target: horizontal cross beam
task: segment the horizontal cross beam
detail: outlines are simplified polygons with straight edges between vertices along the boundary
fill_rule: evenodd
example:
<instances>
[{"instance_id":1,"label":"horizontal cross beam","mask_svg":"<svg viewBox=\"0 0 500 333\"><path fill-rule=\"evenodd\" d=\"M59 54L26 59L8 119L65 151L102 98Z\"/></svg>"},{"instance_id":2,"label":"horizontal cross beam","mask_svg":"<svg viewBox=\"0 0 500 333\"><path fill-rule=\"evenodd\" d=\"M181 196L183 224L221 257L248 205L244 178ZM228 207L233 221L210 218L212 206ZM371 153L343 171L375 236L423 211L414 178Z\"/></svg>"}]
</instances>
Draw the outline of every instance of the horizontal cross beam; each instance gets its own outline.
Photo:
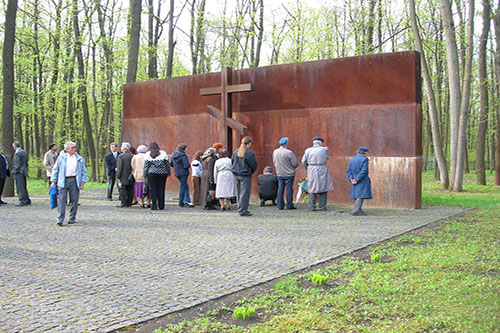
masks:
<instances>
[{"instance_id":1,"label":"horizontal cross beam","mask_svg":"<svg viewBox=\"0 0 500 333\"><path fill-rule=\"evenodd\" d=\"M250 83L244 83L246 84L228 85L227 88L227 93L245 92L254 90L254 86ZM210 95L221 94L222 92L222 87L212 87L208 88L201 88L200 91L200 95L204 96L206 95Z\"/></svg>"},{"instance_id":2,"label":"horizontal cross beam","mask_svg":"<svg viewBox=\"0 0 500 333\"><path fill-rule=\"evenodd\" d=\"M247 127L236 120L232 118L226 118L227 126L228 126L239 133L244 136L248 136L248 129ZM208 113L216 118L216 119L221 120L223 117L221 110L217 109L215 106L211 105L207 105L207 109Z\"/></svg>"}]
</instances>

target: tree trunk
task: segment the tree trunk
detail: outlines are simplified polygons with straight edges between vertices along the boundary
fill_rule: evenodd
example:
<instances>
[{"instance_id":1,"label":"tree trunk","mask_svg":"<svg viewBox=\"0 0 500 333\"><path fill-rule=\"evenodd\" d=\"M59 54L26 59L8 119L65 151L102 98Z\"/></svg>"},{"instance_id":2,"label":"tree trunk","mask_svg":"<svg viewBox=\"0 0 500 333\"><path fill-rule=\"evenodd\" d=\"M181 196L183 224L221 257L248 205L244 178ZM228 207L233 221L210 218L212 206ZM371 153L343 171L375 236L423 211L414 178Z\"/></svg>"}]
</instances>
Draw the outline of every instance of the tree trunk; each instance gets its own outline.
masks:
<instances>
[{"instance_id":1,"label":"tree trunk","mask_svg":"<svg viewBox=\"0 0 500 333\"><path fill-rule=\"evenodd\" d=\"M174 51L175 47L174 34L174 0L170 0L169 26L168 31L168 47L167 64L166 75L167 79L172 77L173 67Z\"/></svg>"},{"instance_id":2,"label":"tree trunk","mask_svg":"<svg viewBox=\"0 0 500 333\"><path fill-rule=\"evenodd\" d=\"M75 39L75 43L74 50L78 65L78 76L79 80L78 85L78 94L82 106L83 120L83 125L87 140L86 141L87 149L88 149L92 167L92 174L91 178L93 181L97 181L98 169L97 171L98 166L92 128L90 120L87 98L87 92L85 72L84 61L82 51L82 45L81 36L78 19L78 13L77 0L73 0L73 24Z\"/></svg>"},{"instance_id":3,"label":"tree trunk","mask_svg":"<svg viewBox=\"0 0 500 333\"><path fill-rule=\"evenodd\" d=\"M453 190L457 192L462 191L466 146L466 136L467 122L469 110L471 79L473 52L473 46L474 10L474 0L469 0L469 16L467 24L467 41L465 63L462 88L460 108L460 116L457 158L457 162L455 178L453 186Z\"/></svg>"},{"instance_id":4,"label":"tree trunk","mask_svg":"<svg viewBox=\"0 0 500 333\"><path fill-rule=\"evenodd\" d=\"M485 165L484 161L486 133L488 125L487 120L489 108L488 97L488 90L486 56L488 36L490 27L490 0L483 0L483 27L479 47L479 70L480 92L480 100L481 108L479 120L478 135L476 147L476 176L477 184L482 185L486 185Z\"/></svg>"},{"instance_id":5,"label":"tree trunk","mask_svg":"<svg viewBox=\"0 0 500 333\"><path fill-rule=\"evenodd\" d=\"M130 0L130 17L129 40L128 61L126 83L136 82L137 71L138 65L138 58L140 42L141 15L141 0Z\"/></svg>"},{"instance_id":6,"label":"tree trunk","mask_svg":"<svg viewBox=\"0 0 500 333\"><path fill-rule=\"evenodd\" d=\"M156 46L154 42L154 26L155 28L154 21L155 16L154 13L154 4L153 0L148 0L148 77L152 79L158 78L157 63L157 51Z\"/></svg>"},{"instance_id":7,"label":"tree trunk","mask_svg":"<svg viewBox=\"0 0 500 333\"><path fill-rule=\"evenodd\" d=\"M449 0L439 0L441 13L443 21L444 37L446 47L448 74L449 93L450 103L449 113L450 115L450 136L449 140L450 144L450 183L449 185L450 189L454 189L454 184L456 178L458 151L460 120L461 98L459 65L458 52L455 34L455 30L451 8L451 4Z\"/></svg>"},{"instance_id":8,"label":"tree trunk","mask_svg":"<svg viewBox=\"0 0 500 333\"><path fill-rule=\"evenodd\" d=\"M17 0L8 0L7 4L7 8L5 16L4 37L2 60L3 65L2 69L3 79L2 114L2 137L3 151L8 161L10 166L12 166L13 150L12 146L14 130L13 125L14 97L15 92L14 87L14 56L15 34L15 26L17 10ZM13 177L8 177L5 181L3 193L4 197L10 197L14 196L14 190Z\"/></svg>"},{"instance_id":9,"label":"tree trunk","mask_svg":"<svg viewBox=\"0 0 500 333\"><path fill-rule=\"evenodd\" d=\"M421 55L421 65L423 72L424 80L424 84L427 91L427 95L429 107L429 113L431 121L431 125L433 142L436 158L436 162L439 169L441 186L444 189L448 188L448 171L445 158L443 152L438 118L436 105L432 83L427 63L423 49L419 31L417 25L415 9L415 0L410 0L409 10L410 8L410 18L417 48Z\"/></svg>"}]
</instances>

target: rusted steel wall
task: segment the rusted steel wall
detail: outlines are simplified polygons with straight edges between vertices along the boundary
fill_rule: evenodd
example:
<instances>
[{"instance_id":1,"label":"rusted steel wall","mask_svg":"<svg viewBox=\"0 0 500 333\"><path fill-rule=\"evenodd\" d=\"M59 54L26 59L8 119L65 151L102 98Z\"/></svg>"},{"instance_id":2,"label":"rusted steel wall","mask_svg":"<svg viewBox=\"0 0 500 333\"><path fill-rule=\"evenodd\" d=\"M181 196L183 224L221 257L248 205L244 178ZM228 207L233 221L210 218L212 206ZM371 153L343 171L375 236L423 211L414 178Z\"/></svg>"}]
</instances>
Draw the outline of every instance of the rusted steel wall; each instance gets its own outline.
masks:
<instances>
[{"instance_id":1,"label":"rusted steel wall","mask_svg":"<svg viewBox=\"0 0 500 333\"><path fill-rule=\"evenodd\" d=\"M374 206L410 208L421 208L421 105L420 60L418 52L394 53L255 68L233 71L233 84L254 83L255 91L233 94L233 116L248 127L250 136L255 140L252 149L257 155L260 173L265 165L272 165L272 151L278 147L279 138L287 135L290 139L289 147L301 159L305 149L312 145L312 137L316 135L322 136L331 152L329 166L334 182L335 190L329 193L329 203L351 203L346 170L349 159L356 154L356 149L360 146L370 147L370 174L374 198L366 204ZM190 157L198 150L203 150L222 139L223 132L220 124L205 111L208 103L220 108L220 96L199 96L200 88L219 86L221 81L219 72L185 77L129 84L124 85L124 139L135 145L156 140L170 155L180 141L187 144ZM178 188L178 181L173 177L168 182L166 189L174 191ZM307 174L302 166L298 166L297 179ZM257 196L256 172L253 183L253 195ZM238 147L239 135L233 134L234 147Z\"/></svg>"}]
</instances>

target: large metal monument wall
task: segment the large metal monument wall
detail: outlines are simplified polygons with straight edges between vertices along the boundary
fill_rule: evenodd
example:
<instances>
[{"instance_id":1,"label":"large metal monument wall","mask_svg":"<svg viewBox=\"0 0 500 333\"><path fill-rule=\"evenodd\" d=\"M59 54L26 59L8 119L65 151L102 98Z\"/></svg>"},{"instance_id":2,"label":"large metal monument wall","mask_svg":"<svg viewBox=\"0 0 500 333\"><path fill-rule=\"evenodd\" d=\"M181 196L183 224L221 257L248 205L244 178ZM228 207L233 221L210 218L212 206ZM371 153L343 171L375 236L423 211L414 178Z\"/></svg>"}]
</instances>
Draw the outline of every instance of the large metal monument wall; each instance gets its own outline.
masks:
<instances>
[{"instance_id":1,"label":"large metal monument wall","mask_svg":"<svg viewBox=\"0 0 500 333\"><path fill-rule=\"evenodd\" d=\"M421 120L421 92L420 57L418 52L401 52L236 70L232 72L232 85L251 83L254 91L232 94L232 117L248 127L248 134L255 140L252 149L257 157L259 169L253 176L253 197L257 197L257 176L267 164L272 166L272 151L277 148L279 138L286 136L290 138L289 148L294 151L300 162L305 149L312 145L312 137L318 135L324 138L331 151L329 166L335 188L328 196L330 203L351 204L346 169L350 158L355 155L359 146L369 147L370 169L373 197L366 205L384 207L421 208ZM200 96L200 89L221 86L221 73L211 73L169 79L126 84L124 88L123 107L123 139L135 146L155 141L170 155L181 141L187 144L189 159L198 150L203 151L215 142L222 142L226 132L221 122L207 112L207 105L221 106L221 95ZM176 191L179 183L175 177L169 177L166 191ZM297 170L296 181L307 173L301 164ZM239 146L240 134L233 132L233 144L235 148Z\"/></svg>"}]
</instances>

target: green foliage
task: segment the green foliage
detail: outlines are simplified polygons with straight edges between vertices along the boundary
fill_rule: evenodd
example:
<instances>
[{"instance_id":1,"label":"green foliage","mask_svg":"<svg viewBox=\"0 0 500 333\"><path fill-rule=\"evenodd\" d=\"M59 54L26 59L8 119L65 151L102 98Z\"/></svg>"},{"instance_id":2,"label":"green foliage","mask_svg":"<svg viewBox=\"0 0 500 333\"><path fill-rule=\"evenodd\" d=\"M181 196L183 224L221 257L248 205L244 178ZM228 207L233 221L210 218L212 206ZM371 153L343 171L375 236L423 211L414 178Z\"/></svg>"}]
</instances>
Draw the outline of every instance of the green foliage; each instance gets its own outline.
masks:
<instances>
[{"instance_id":1,"label":"green foliage","mask_svg":"<svg viewBox=\"0 0 500 333\"><path fill-rule=\"evenodd\" d=\"M300 289L300 287L297 278L293 276L287 276L275 284L274 288L275 292L284 295L297 293Z\"/></svg>"},{"instance_id":2,"label":"green foliage","mask_svg":"<svg viewBox=\"0 0 500 333\"><path fill-rule=\"evenodd\" d=\"M233 312L232 316L234 320L241 319L246 320L252 317L255 311L255 308L253 307L245 307L241 306L243 307L236 307Z\"/></svg>"},{"instance_id":3,"label":"green foliage","mask_svg":"<svg viewBox=\"0 0 500 333\"><path fill-rule=\"evenodd\" d=\"M380 263L382 258L382 255L381 254L376 252L372 252L370 255L370 261L373 263Z\"/></svg>"},{"instance_id":4,"label":"green foliage","mask_svg":"<svg viewBox=\"0 0 500 333\"><path fill-rule=\"evenodd\" d=\"M315 284L320 286L324 284L328 279L328 277L324 275L322 275L318 273L313 273L310 278L311 282Z\"/></svg>"}]
</instances>

